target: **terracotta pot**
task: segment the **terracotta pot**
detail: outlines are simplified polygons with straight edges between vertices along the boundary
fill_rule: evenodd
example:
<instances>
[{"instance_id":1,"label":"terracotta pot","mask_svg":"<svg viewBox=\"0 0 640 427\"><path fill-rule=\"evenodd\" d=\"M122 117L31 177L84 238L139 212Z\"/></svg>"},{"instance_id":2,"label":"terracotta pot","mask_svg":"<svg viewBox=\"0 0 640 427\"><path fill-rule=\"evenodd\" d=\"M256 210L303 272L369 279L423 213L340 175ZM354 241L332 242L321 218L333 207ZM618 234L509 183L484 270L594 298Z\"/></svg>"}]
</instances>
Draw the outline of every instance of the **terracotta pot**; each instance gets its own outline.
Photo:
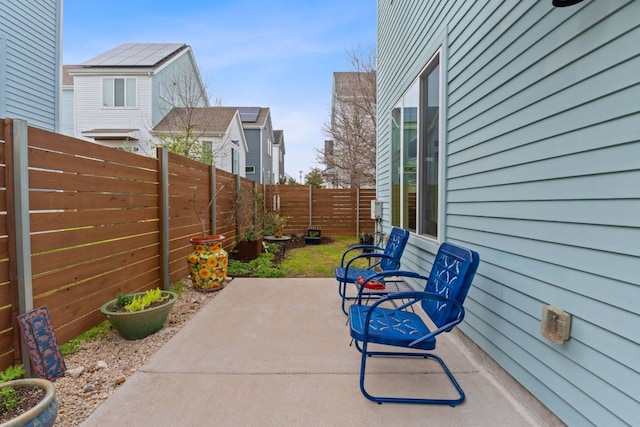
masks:
<instances>
[{"instance_id":1,"label":"terracotta pot","mask_svg":"<svg viewBox=\"0 0 640 427\"><path fill-rule=\"evenodd\" d=\"M156 332L162 328L171 309L178 297L177 294L171 291L162 291L163 295L169 294L170 298L166 303L139 311L127 312L116 312L109 310L109 307L115 303L117 299L112 300L102 305L100 310L109 320L122 337L128 340L142 339ZM132 297L146 294L144 292L131 294Z\"/></svg>"},{"instance_id":2,"label":"terracotta pot","mask_svg":"<svg viewBox=\"0 0 640 427\"><path fill-rule=\"evenodd\" d=\"M187 262L190 270L193 287L197 290L202 291L216 291L223 288L226 283L227 276L228 254L222 247L222 242L226 237L222 235L214 235L216 236L194 237L189 241L193 244L194 250L187 258Z\"/></svg>"},{"instance_id":3,"label":"terracotta pot","mask_svg":"<svg viewBox=\"0 0 640 427\"><path fill-rule=\"evenodd\" d=\"M57 416L58 408L56 397L56 387L52 382L45 379L33 378L13 380L0 385L0 389L9 386L16 388L25 387L37 387L45 390L45 396L37 405L15 418L0 425L0 427L37 426L49 427L53 426Z\"/></svg>"}]
</instances>

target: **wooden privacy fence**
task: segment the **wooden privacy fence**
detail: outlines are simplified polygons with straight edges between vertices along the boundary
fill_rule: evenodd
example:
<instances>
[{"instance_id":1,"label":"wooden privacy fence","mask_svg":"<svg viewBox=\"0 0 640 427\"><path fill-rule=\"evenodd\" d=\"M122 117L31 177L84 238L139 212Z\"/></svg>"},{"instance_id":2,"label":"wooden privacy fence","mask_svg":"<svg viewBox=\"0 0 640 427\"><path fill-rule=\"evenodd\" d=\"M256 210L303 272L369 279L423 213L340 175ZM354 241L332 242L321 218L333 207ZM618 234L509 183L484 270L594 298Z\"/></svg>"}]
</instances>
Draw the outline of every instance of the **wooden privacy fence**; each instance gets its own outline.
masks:
<instances>
[{"instance_id":1,"label":"wooden privacy fence","mask_svg":"<svg viewBox=\"0 0 640 427\"><path fill-rule=\"evenodd\" d=\"M28 367L28 359L22 350L17 325L17 315L36 307L47 306L59 341L63 343L104 320L99 308L105 302L122 293L130 293L157 287L165 288L188 275L185 259L192 249L189 239L201 233L202 221L208 234L225 235L225 249L232 250L239 235L250 225L262 228L263 209L273 209L273 200L280 200L280 213L288 218L286 233L305 234L309 225L322 227L323 236L357 236L360 232L373 232L373 222L370 218L370 200L375 198L375 190L310 190L308 186L259 185L252 181L159 149L156 158L149 158L30 127L22 120L0 119L0 369L21 361Z\"/></svg>"}]
</instances>

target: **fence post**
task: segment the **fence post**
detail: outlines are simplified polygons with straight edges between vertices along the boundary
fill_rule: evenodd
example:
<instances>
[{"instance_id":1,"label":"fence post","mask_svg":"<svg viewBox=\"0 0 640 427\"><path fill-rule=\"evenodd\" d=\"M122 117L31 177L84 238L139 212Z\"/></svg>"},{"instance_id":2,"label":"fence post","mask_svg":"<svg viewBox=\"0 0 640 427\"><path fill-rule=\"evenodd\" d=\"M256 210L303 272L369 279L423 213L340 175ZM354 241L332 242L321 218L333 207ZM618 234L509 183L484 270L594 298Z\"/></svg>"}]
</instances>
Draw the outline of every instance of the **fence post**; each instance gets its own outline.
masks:
<instances>
[{"instance_id":1,"label":"fence post","mask_svg":"<svg viewBox=\"0 0 640 427\"><path fill-rule=\"evenodd\" d=\"M217 227L216 206L217 202L216 175L217 170L215 165L210 165L210 196L209 200L211 201L210 208L210 214L211 222L210 220L211 235L217 235Z\"/></svg>"},{"instance_id":2,"label":"fence post","mask_svg":"<svg viewBox=\"0 0 640 427\"><path fill-rule=\"evenodd\" d=\"M312 205L313 207L312 198L312 185L310 185L308 186L309 198L309 225L308 223L309 228L313 226L313 212Z\"/></svg>"},{"instance_id":3,"label":"fence post","mask_svg":"<svg viewBox=\"0 0 640 427\"><path fill-rule=\"evenodd\" d=\"M170 290L170 272L169 259L170 253L169 230L169 172L168 151L165 146L157 148L157 156L159 160L160 187L159 192L160 224L160 271L163 290Z\"/></svg>"},{"instance_id":4,"label":"fence post","mask_svg":"<svg viewBox=\"0 0 640 427\"><path fill-rule=\"evenodd\" d=\"M14 222L13 232L15 236L16 274L16 279L18 298L18 306L19 314L25 313L33 309L33 293L30 236L29 199L28 158L28 128L26 120L14 119L12 132L13 136L12 152L13 172L13 194L15 202L13 209ZM27 350L24 345L20 345L21 351L21 359L27 376L31 375L30 359ZM20 344L20 332L15 330Z\"/></svg>"},{"instance_id":5,"label":"fence post","mask_svg":"<svg viewBox=\"0 0 640 427\"><path fill-rule=\"evenodd\" d=\"M357 187L356 190L356 237L360 237L360 187Z\"/></svg>"}]
</instances>

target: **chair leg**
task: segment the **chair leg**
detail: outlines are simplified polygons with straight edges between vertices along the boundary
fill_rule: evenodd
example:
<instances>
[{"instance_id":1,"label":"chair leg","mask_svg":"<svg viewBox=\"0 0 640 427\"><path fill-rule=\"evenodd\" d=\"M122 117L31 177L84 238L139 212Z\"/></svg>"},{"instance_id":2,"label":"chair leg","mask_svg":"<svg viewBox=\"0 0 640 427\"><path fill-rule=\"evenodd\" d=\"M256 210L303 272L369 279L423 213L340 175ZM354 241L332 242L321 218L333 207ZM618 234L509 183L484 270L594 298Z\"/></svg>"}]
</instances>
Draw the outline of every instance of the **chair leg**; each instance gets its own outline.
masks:
<instances>
[{"instance_id":1,"label":"chair leg","mask_svg":"<svg viewBox=\"0 0 640 427\"><path fill-rule=\"evenodd\" d=\"M362 348L356 340L356 347L362 353L360 379L360 388L362 393L366 398L379 404L386 403L434 404L447 405L454 407L465 400L465 395L461 387L441 357L431 353L403 353L395 352L367 351L367 343L363 343ZM460 397L456 399L438 399L416 398L389 397L375 396L368 393L365 388L365 380L366 362L367 358L375 356L408 357L431 359L438 361L442 368L449 378L452 384Z\"/></svg>"}]
</instances>

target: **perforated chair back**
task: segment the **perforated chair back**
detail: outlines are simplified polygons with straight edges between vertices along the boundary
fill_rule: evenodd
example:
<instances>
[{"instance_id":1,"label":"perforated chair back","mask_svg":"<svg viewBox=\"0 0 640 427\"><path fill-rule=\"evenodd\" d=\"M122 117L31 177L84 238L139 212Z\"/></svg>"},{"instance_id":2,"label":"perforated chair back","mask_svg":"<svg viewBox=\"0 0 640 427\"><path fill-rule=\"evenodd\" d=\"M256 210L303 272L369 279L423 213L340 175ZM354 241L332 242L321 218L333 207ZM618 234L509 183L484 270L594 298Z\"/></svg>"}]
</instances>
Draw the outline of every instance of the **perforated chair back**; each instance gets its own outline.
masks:
<instances>
[{"instance_id":1,"label":"perforated chair back","mask_svg":"<svg viewBox=\"0 0 640 427\"><path fill-rule=\"evenodd\" d=\"M441 244L433 264L426 286L425 291L438 294L447 298L454 299L462 305L466 297L479 264L479 256L477 252L446 242ZM460 313L453 305L445 302L433 300L422 300L422 307L436 325L440 327L454 320Z\"/></svg>"},{"instance_id":2,"label":"perforated chair back","mask_svg":"<svg viewBox=\"0 0 640 427\"><path fill-rule=\"evenodd\" d=\"M409 238L409 231L398 227L394 227L389 235L387 243L385 247L384 254L391 257L383 259L380 264L381 271L396 270L400 267L400 259L407 243Z\"/></svg>"}]
</instances>

